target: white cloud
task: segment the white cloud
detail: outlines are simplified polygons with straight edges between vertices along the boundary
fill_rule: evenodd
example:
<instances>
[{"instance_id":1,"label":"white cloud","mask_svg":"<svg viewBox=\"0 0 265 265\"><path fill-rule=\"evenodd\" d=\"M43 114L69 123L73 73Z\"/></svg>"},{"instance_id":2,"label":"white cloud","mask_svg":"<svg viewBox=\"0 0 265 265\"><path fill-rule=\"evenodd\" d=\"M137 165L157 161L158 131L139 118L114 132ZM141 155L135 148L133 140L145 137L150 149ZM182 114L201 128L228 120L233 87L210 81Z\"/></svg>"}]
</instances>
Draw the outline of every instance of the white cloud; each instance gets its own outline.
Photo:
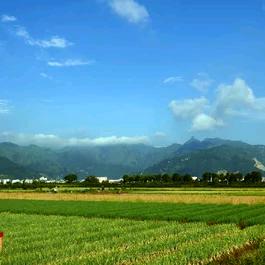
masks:
<instances>
[{"instance_id":1,"label":"white cloud","mask_svg":"<svg viewBox=\"0 0 265 265\"><path fill-rule=\"evenodd\" d=\"M167 134L163 132L159 131L155 132L155 135L154 136L158 138L163 138L167 136Z\"/></svg>"},{"instance_id":2,"label":"white cloud","mask_svg":"<svg viewBox=\"0 0 265 265\"><path fill-rule=\"evenodd\" d=\"M175 117L187 120L191 122L191 130L200 131L213 129L224 126L230 119L235 117L253 119L265 119L264 110L265 112L265 97L257 98L252 90L248 85L244 79L236 78L232 84L223 84L218 87L215 100L209 102L205 97L175 101L171 101L169 105L171 110Z\"/></svg>"},{"instance_id":3,"label":"white cloud","mask_svg":"<svg viewBox=\"0 0 265 265\"><path fill-rule=\"evenodd\" d=\"M5 15L5 14L1 16L1 22L7 23L8 22L13 22L17 20L17 18L13 16Z\"/></svg>"},{"instance_id":4,"label":"white cloud","mask_svg":"<svg viewBox=\"0 0 265 265\"><path fill-rule=\"evenodd\" d=\"M37 46L45 48L55 47L56 48L65 48L74 44L70 42L63 38L57 36L53 36L48 40L33 40L29 41L29 44L33 46Z\"/></svg>"},{"instance_id":5,"label":"white cloud","mask_svg":"<svg viewBox=\"0 0 265 265\"><path fill-rule=\"evenodd\" d=\"M142 23L148 21L148 20L150 16L145 6L141 5L137 1L133 0L109 0L109 4L113 11L118 15L125 19L131 23Z\"/></svg>"},{"instance_id":6,"label":"white cloud","mask_svg":"<svg viewBox=\"0 0 265 265\"><path fill-rule=\"evenodd\" d=\"M11 108L9 102L9 101L1 99L0 100L0 114L7 114L9 113Z\"/></svg>"},{"instance_id":7,"label":"white cloud","mask_svg":"<svg viewBox=\"0 0 265 265\"><path fill-rule=\"evenodd\" d=\"M16 35L20 37L22 37L26 39L30 39L31 38L28 32L25 28L21 27L18 27L16 31Z\"/></svg>"},{"instance_id":8,"label":"white cloud","mask_svg":"<svg viewBox=\"0 0 265 265\"><path fill-rule=\"evenodd\" d=\"M256 98L253 91L247 84L243 79L238 78L230 85L223 84L219 86L217 91L216 108L217 115L235 115L242 116L242 114L250 114L250 112L265 111L265 98Z\"/></svg>"},{"instance_id":9,"label":"white cloud","mask_svg":"<svg viewBox=\"0 0 265 265\"><path fill-rule=\"evenodd\" d=\"M128 137L124 136L120 137L116 136L111 136L109 137L101 137L92 139L90 138L84 138L80 139L76 138L70 138L69 140L69 144L72 145L108 145L127 144L133 144L148 143L149 141L148 137L144 136L136 137Z\"/></svg>"},{"instance_id":10,"label":"white cloud","mask_svg":"<svg viewBox=\"0 0 265 265\"><path fill-rule=\"evenodd\" d=\"M24 28L22 27L18 27L16 31L16 35L24 39L24 40L28 45L32 46L36 46L44 48L65 48L72 45L74 44L65 39L58 36L54 36L49 39L45 40L34 39L34 38L30 36L29 32Z\"/></svg>"},{"instance_id":11,"label":"white cloud","mask_svg":"<svg viewBox=\"0 0 265 265\"><path fill-rule=\"evenodd\" d=\"M72 60L74 59L67 59L69 60L58 62L60 61L49 61L47 64L52 67L66 67L79 66L90 65L94 63L94 61L85 61L76 59Z\"/></svg>"},{"instance_id":12,"label":"white cloud","mask_svg":"<svg viewBox=\"0 0 265 265\"><path fill-rule=\"evenodd\" d=\"M43 78L52 80L51 79L53 78L47 74L43 72L41 74L40 72L40 76Z\"/></svg>"},{"instance_id":13,"label":"white cloud","mask_svg":"<svg viewBox=\"0 0 265 265\"><path fill-rule=\"evenodd\" d=\"M108 145L127 144L131 145L132 144L149 144L149 138L146 136L127 137L125 136L118 137L118 136L103 137L95 138L63 138L59 136L52 134L42 134L44 133L36 134L26 134L20 133L18 134L6 132L0 133L0 141L9 141L18 144L22 145L35 144L41 146L59 147L66 146L104 146Z\"/></svg>"},{"instance_id":14,"label":"white cloud","mask_svg":"<svg viewBox=\"0 0 265 265\"><path fill-rule=\"evenodd\" d=\"M160 131L158 131L154 133L155 134L150 137L151 140L150 140L154 146L159 147L167 146L169 143L169 139L168 135L164 132Z\"/></svg>"},{"instance_id":15,"label":"white cloud","mask_svg":"<svg viewBox=\"0 0 265 265\"><path fill-rule=\"evenodd\" d=\"M208 104L208 100L204 97L200 97L202 98L193 99L181 100L174 100L170 102L169 106L172 112L176 118L186 119L187 118L193 118L203 112L205 108L206 108Z\"/></svg>"},{"instance_id":16,"label":"white cloud","mask_svg":"<svg viewBox=\"0 0 265 265\"><path fill-rule=\"evenodd\" d=\"M191 130L194 131L202 131L215 129L216 127L220 127L224 125L223 121L221 120L217 120L214 118L204 113L202 113L198 115L192 120L192 126Z\"/></svg>"},{"instance_id":17,"label":"white cloud","mask_svg":"<svg viewBox=\"0 0 265 265\"><path fill-rule=\"evenodd\" d=\"M183 77L179 76L173 76L169 77L163 80L163 83L166 84L173 84L175 83L184 81Z\"/></svg>"},{"instance_id":18,"label":"white cloud","mask_svg":"<svg viewBox=\"0 0 265 265\"><path fill-rule=\"evenodd\" d=\"M213 84L213 80L209 78L208 74L204 73L198 73L196 78L195 78L191 81L190 85L196 89L201 92L207 92L207 91L212 84Z\"/></svg>"}]
</instances>

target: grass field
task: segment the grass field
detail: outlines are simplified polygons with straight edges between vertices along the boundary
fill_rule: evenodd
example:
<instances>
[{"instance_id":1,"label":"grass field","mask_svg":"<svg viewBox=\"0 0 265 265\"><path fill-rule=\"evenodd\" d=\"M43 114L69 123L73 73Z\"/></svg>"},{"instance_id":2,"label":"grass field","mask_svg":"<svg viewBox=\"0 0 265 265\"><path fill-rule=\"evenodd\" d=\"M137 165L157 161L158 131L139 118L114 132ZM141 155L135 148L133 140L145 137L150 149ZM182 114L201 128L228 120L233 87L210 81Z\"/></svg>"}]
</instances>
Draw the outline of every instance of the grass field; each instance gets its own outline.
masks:
<instances>
[{"instance_id":1,"label":"grass field","mask_svg":"<svg viewBox=\"0 0 265 265\"><path fill-rule=\"evenodd\" d=\"M6 248L0 256L0 264L18 265L31 264L89 264L93 265L110 264L182 264L197 263L201 261L207 262L212 258L250 243L265 233L265 226L254 226L241 230L233 224L208 226L204 223L192 223L182 224L174 222L154 221L139 221L116 219L102 219L96 218L88 219L80 217L69 217L34 215L0 213L0 227L7 231L5 240Z\"/></svg>"},{"instance_id":2,"label":"grass field","mask_svg":"<svg viewBox=\"0 0 265 265\"><path fill-rule=\"evenodd\" d=\"M82 264L99 264L132 265L136 264L179 265L185 264L212 265L248 265L252 264L261 265L265 259L265 201L262 195L263 190L218 190L219 195L214 194L212 189L204 190L163 189L154 194L155 189L149 193L142 189L137 189L138 194L133 191L127 194L100 194L61 193L57 194L29 192L0 192L0 231L5 231L4 249L0 254L0 265L63 264L77 265ZM229 195L229 192L237 192L239 195ZM253 198L261 198L258 204ZM172 191L180 194L165 194ZM249 192L257 194L250 197ZM230 198L237 198L237 203Z\"/></svg>"}]
</instances>

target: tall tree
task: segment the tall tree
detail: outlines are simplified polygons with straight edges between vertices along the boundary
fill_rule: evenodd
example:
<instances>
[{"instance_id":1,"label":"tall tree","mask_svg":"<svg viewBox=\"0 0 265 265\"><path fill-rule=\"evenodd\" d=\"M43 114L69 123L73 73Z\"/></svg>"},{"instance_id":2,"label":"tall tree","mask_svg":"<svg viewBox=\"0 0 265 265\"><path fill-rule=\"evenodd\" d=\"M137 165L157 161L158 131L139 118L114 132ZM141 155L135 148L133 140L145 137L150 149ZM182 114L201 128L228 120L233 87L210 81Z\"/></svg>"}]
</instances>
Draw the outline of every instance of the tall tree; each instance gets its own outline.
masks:
<instances>
[{"instance_id":1,"label":"tall tree","mask_svg":"<svg viewBox=\"0 0 265 265\"><path fill-rule=\"evenodd\" d=\"M67 183L71 183L76 182L78 178L77 179L77 175L73 174L69 174L65 176L64 179Z\"/></svg>"}]
</instances>

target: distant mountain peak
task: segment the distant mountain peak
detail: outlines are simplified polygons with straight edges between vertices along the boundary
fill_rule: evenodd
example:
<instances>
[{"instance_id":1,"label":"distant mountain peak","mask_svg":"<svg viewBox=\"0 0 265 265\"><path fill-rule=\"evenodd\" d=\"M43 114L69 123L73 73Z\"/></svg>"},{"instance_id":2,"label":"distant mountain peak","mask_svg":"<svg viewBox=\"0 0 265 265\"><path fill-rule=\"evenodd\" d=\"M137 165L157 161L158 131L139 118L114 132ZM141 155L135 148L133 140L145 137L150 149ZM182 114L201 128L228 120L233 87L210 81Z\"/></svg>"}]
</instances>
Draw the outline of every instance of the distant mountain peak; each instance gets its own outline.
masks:
<instances>
[{"instance_id":1,"label":"distant mountain peak","mask_svg":"<svg viewBox=\"0 0 265 265\"><path fill-rule=\"evenodd\" d=\"M205 138L204 141L224 141L224 139L216 137L212 137L214 138Z\"/></svg>"},{"instance_id":2,"label":"distant mountain peak","mask_svg":"<svg viewBox=\"0 0 265 265\"><path fill-rule=\"evenodd\" d=\"M184 145L193 143L197 143L201 141L199 140L193 136L189 139L189 140L184 143Z\"/></svg>"},{"instance_id":3,"label":"distant mountain peak","mask_svg":"<svg viewBox=\"0 0 265 265\"><path fill-rule=\"evenodd\" d=\"M0 145L7 147L20 147L18 145L11 142L0 142Z\"/></svg>"}]
</instances>

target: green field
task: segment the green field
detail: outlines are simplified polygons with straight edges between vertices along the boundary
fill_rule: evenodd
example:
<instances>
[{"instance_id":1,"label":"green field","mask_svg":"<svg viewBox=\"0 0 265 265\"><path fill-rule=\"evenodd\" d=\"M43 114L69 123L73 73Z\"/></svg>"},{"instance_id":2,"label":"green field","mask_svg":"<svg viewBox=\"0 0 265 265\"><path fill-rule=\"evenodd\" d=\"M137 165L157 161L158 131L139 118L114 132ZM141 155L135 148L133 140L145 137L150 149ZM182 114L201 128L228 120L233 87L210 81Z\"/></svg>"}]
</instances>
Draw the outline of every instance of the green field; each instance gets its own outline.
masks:
<instances>
[{"instance_id":1,"label":"green field","mask_svg":"<svg viewBox=\"0 0 265 265\"><path fill-rule=\"evenodd\" d=\"M0 264L20 265L29 264L99 264L179 264L187 264L191 262L208 261L213 257L229 252L233 248L241 247L265 234L265 225L254 226L241 230L235 224L228 224L209 226L204 223L191 223L181 224L176 222L156 221L140 221L117 219L110 219L52 216L0 213L0 227L6 231L5 243L6 247L0 257Z\"/></svg>"},{"instance_id":2,"label":"green field","mask_svg":"<svg viewBox=\"0 0 265 265\"><path fill-rule=\"evenodd\" d=\"M93 217L116 218L124 218L136 220L167 220L185 222L203 222L226 223L233 223L238 224L242 222L247 225L265 224L265 205L250 205L208 204L192 204L160 203L128 202L104 202L82 201L45 201L23 200L0 200L0 212L23 213L32 214L55 215L72 216Z\"/></svg>"},{"instance_id":3,"label":"green field","mask_svg":"<svg viewBox=\"0 0 265 265\"><path fill-rule=\"evenodd\" d=\"M191 188L187 187L188 188L139 188L125 189L126 192L136 194L176 194L190 195L190 194L194 195L198 194L199 195L215 195L236 196L265 196L265 189L263 188L209 188L205 187L199 188L200 187L195 188Z\"/></svg>"},{"instance_id":4,"label":"green field","mask_svg":"<svg viewBox=\"0 0 265 265\"><path fill-rule=\"evenodd\" d=\"M107 193L114 193L114 194L118 192L132 194L160 194L183 195L213 195L236 196L265 196L265 189L263 188L222 188L200 187L193 188L191 187L185 187L179 188L175 187L161 188L154 188L156 187L148 188L135 187L131 188L127 187L111 188L105 187L104 192ZM64 193L96 193L101 192L101 187L95 187L89 188L83 187L59 186L59 192ZM12 190L8 189L1 189L0 192L16 192L18 191L27 193L36 192L49 192L50 190L49 188L35 189L29 189L25 190L21 188Z\"/></svg>"},{"instance_id":5,"label":"green field","mask_svg":"<svg viewBox=\"0 0 265 265\"><path fill-rule=\"evenodd\" d=\"M137 264L192 265L226 265L230 264L237 265L264 264L261 260L265 260L265 204L220 204L152 202L132 201L80 201L0 199L0 231L5 231L4 248L0 255L0 265L55 265L59 264L70 265L88 264L131 265ZM241 190L242 193L247 191Z\"/></svg>"}]
</instances>

